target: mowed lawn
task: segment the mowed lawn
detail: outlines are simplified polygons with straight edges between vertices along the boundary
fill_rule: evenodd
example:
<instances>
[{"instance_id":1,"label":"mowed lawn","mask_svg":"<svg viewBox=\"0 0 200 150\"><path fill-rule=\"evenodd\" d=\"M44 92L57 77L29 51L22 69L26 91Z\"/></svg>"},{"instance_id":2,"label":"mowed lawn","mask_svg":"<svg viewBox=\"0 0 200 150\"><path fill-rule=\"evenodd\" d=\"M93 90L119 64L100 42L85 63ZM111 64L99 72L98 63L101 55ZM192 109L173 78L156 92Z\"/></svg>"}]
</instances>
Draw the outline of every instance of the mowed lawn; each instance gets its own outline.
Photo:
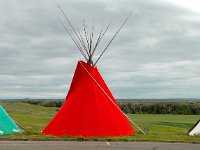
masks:
<instances>
[{"instance_id":1,"label":"mowed lawn","mask_svg":"<svg viewBox=\"0 0 200 150\"><path fill-rule=\"evenodd\" d=\"M179 142L200 143L200 136L192 137L188 136L187 131L200 119L200 115L165 115L143 114L129 114L128 116L144 130L148 135L144 135L134 127L138 133L134 136L121 137L109 138L105 138L106 140L117 141L162 141ZM6 110L13 119L26 129L26 132L22 134L17 134L13 136L1 136L0 138L30 138L45 139L43 140L54 138L54 139L58 137L51 137L43 135L40 132L50 120L57 112L58 108L38 106L20 102L1 102L0 105L3 105ZM79 137L72 137L74 138L66 137L61 137L65 140L89 140Z\"/></svg>"}]
</instances>

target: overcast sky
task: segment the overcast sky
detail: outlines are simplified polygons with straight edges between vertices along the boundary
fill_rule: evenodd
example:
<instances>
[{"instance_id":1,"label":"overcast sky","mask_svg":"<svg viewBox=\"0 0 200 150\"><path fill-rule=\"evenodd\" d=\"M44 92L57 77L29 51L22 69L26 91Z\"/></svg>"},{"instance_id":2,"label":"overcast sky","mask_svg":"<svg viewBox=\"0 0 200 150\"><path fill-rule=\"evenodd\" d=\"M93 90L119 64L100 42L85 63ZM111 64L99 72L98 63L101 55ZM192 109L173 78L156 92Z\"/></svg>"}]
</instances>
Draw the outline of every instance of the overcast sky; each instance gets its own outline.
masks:
<instances>
[{"instance_id":1,"label":"overcast sky","mask_svg":"<svg viewBox=\"0 0 200 150\"><path fill-rule=\"evenodd\" d=\"M116 98L200 98L200 2L196 0L162 0L66 0L34 0L30 1L24 0L0 0L0 98L65 98L69 88L76 65L78 60L83 58L78 50L66 33L58 18L64 19L56 4L60 4L63 9L74 25L78 28L82 30L82 20L84 19L89 29L94 19L95 32L97 36L101 29L106 27L109 21L112 21L111 27L97 51L96 58L103 48L108 42L131 10L133 10L133 14L100 61L97 66L107 84Z\"/></svg>"}]
</instances>

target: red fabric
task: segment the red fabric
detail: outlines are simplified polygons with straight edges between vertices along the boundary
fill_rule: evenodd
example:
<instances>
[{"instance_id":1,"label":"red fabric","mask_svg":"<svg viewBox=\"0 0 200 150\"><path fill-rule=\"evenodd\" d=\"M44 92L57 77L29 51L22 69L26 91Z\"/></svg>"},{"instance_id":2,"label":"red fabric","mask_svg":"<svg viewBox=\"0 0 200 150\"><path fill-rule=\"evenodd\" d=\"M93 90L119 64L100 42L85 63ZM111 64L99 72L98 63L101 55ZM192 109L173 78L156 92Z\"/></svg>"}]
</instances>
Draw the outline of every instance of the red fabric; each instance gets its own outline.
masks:
<instances>
[{"instance_id":1,"label":"red fabric","mask_svg":"<svg viewBox=\"0 0 200 150\"><path fill-rule=\"evenodd\" d=\"M114 103L118 105L117 101L114 98L112 94L106 85L99 72L98 73L98 69L91 66L82 61L79 61L72 81L71 86L65 101L63 105L58 112L45 128L42 133L46 135L65 136L71 136L94 137L98 137L121 136L131 135L135 134L135 131L130 124L127 118L120 111L109 99L102 90L97 85L92 79L84 68L85 67L88 71L98 83L110 97Z\"/></svg>"}]
</instances>

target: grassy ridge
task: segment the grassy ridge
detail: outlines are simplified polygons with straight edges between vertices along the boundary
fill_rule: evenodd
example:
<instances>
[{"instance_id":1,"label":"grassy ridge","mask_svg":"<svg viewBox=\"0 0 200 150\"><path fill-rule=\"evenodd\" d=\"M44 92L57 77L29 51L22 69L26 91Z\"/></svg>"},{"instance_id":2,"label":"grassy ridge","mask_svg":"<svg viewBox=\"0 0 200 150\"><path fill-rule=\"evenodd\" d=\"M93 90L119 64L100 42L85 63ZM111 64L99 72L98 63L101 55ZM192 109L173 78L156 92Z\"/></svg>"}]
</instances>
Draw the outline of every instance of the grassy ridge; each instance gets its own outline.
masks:
<instances>
[{"instance_id":1,"label":"grassy ridge","mask_svg":"<svg viewBox=\"0 0 200 150\"><path fill-rule=\"evenodd\" d=\"M173 115L169 114L167 115L161 114L163 115L149 114L129 114L129 117L139 125L148 135L143 135L140 131L137 132L136 136L121 137L113 138L107 138L107 140L118 141L118 140L129 141L135 140L138 141L165 141L186 142L191 142L200 143L200 137L191 137L187 135L187 131L191 128L196 121L200 119L200 115ZM20 124L26 129L26 132L22 134L18 134L14 135L14 138L45 138L47 137L39 133L57 112L58 108L52 107L47 107L32 105L27 103L17 102L4 102L1 103L12 118ZM74 139L78 140L83 139L79 137L75 138L66 137L63 139L69 140ZM6 138L12 136L2 136L1 138ZM51 136L47 138L52 138Z\"/></svg>"}]
</instances>

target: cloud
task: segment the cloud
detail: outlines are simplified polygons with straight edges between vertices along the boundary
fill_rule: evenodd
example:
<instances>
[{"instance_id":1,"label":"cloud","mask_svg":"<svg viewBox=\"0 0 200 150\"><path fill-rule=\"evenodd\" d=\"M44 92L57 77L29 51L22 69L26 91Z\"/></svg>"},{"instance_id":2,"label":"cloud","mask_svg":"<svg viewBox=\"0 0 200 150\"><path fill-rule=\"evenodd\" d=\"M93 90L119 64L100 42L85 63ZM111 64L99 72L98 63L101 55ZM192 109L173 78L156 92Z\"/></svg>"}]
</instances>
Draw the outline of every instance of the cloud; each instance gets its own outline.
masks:
<instances>
[{"instance_id":1,"label":"cloud","mask_svg":"<svg viewBox=\"0 0 200 150\"><path fill-rule=\"evenodd\" d=\"M82 20L84 19L89 29L92 29L92 20L94 20L95 31L96 35L107 26L108 22L112 21L111 27L104 38L95 56L96 59L100 53L124 20L131 10L133 10L133 14L125 26L98 63L98 67L108 85L116 98L164 98L187 97L199 97L198 92L200 87L198 84L200 80L198 69L200 65L199 58L200 54L199 50L200 44L198 40L200 37L199 21L200 15L198 11L194 11L190 8L180 6L168 0L162 1L154 0L150 2L143 0L107 1L103 0L93 1L90 0L86 1L77 0L73 1L49 1L45 0L37 1L16 0L16 1L6 0L8 1L1 1L0 12L2 16L0 27L0 98L21 98L25 97L44 98L64 98L69 87L76 65L78 59L83 59L81 55L69 37L60 23L57 17L60 17L64 22L64 18L57 7L57 2L61 5L63 9L77 28L82 29Z\"/></svg>"}]
</instances>

